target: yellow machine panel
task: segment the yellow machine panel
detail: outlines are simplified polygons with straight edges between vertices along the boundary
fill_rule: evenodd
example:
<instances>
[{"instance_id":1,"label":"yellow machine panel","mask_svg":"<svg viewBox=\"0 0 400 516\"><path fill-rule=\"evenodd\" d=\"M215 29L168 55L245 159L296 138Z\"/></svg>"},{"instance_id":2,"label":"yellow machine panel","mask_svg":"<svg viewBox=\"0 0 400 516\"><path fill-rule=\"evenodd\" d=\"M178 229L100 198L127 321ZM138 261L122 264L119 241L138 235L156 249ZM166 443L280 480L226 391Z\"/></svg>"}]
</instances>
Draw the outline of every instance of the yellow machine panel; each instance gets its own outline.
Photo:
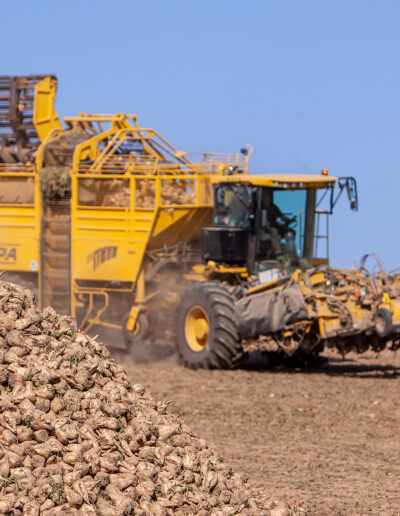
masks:
<instances>
[{"instance_id":1,"label":"yellow machine panel","mask_svg":"<svg viewBox=\"0 0 400 516\"><path fill-rule=\"evenodd\" d=\"M13 167L0 165L0 269L18 271L37 272L40 264L40 250L41 207L39 182L32 168L26 167L18 168L15 164Z\"/></svg>"}]
</instances>

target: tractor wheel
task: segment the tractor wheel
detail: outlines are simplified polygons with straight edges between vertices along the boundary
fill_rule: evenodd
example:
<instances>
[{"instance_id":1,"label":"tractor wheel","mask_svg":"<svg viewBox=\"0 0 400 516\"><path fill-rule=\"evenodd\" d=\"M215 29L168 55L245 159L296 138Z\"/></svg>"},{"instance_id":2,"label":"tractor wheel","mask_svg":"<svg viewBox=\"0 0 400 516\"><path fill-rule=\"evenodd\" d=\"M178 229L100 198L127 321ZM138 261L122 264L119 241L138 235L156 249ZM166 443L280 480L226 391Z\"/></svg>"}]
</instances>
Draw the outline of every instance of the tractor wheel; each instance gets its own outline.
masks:
<instances>
[{"instance_id":1,"label":"tractor wheel","mask_svg":"<svg viewBox=\"0 0 400 516\"><path fill-rule=\"evenodd\" d=\"M126 325L128 321L129 317L129 311L125 316L123 320L123 333L126 343L131 344L136 342L147 337L149 326L148 320L145 314L140 313L138 317L133 331L126 330Z\"/></svg>"},{"instance_id":2,"label":"tractor wheel","mask_svg":"<svg viewBox=\"0 0 400 516\"><path fill-rule=\"evenodd\" d=\"M374 313L375 330L378 336L382 338L387 337L393 330L393 324L391 312L384 308L380 308Z\"/></svg>"},{"instance_id":3,"label":"tractor wheel","mask_svg":"<svg viewBox=\"0 0 400 516\"><path fill-rule=\"evenodd\" d=\"M177 309L176 326L176 343L178 355L185 366L194 369L202 368L207 369L231 369L238 366L244 357L237 329L234 298L224 286L216 282L201 282L189 286L183 293Z\"/></svg>"}]
</instances>

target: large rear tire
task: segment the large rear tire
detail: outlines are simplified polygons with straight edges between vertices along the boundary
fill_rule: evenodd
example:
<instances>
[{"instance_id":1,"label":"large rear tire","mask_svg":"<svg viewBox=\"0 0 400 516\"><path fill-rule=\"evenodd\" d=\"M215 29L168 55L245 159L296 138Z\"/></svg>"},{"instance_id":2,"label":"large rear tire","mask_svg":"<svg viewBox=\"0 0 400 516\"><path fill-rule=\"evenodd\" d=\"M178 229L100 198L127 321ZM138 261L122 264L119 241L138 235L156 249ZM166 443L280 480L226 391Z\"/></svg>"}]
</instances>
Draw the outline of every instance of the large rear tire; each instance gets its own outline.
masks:
<instances>
[{"instance_id":1,"label":"large rear tire","mask_svg":"<svg viewBox=\"0 0 400 516\"><path fill-rule=\"evenodd\" d=\"M245 356L241 346L237 328L235 309L235 299L224 286L216 282L199 282L188 287L183 293L177 309L176 326L176 341L177 351L181 361L185 366L194 369L202 368L207 369L231 369L237 367Z\"/></svg>"}]
</instances>

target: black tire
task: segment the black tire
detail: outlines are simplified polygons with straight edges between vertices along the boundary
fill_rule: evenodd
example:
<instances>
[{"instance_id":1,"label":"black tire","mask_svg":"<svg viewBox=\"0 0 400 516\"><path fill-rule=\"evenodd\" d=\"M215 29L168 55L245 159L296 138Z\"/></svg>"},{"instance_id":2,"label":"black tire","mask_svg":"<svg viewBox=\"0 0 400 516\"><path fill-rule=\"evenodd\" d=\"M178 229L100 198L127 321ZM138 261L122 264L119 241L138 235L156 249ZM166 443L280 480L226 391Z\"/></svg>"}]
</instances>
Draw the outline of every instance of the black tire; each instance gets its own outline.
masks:
<instances>
[{"instance_id":1,"label":"black tire","mask_svg":"<svg viewBox=\"0 0 400 516\"><path fill-rule=\"evenodd\" d=\"M199 282L188 287L183 293L177 308L176 327L176 341L177 351L181 361L185 366L194 369L202 368L207 369L231 369L237 367L245 357L241 346L237 328L234 297L224 286L216 282ZM206 336L201 338L191 345L187 327L191 323L187 322L193 319L196 313L204 313L207 321L207 328ZM198 345L198 349L193 348Z\"/></svg>"},{"instance_id":2,"label":"black tire","mask_svg":"<svg viewBox=\"0 0 400 516\"><path fill-rule=\"evenodd\" d=\"M137 319L134 332L131 332L126 329L126 325L128 321L129 316L129 312L123 317L123 333L126 343L131 344L139 341L145 339L148 333L149 329L149 325L147 317L144 313L140 313Z\"/></svg>"},{"instance_id":3,"label":"black tire","mask_svg":"<svg viewBox=\"0 0 400 516\"><path fill-rule=\"evenodd\" d=\"M392 334L393 326L392 315L386 308L380 308L375 312L374 316L375 330L377 335L382 338L387 337L391 332Z\"/></svg>"}]
</instances>

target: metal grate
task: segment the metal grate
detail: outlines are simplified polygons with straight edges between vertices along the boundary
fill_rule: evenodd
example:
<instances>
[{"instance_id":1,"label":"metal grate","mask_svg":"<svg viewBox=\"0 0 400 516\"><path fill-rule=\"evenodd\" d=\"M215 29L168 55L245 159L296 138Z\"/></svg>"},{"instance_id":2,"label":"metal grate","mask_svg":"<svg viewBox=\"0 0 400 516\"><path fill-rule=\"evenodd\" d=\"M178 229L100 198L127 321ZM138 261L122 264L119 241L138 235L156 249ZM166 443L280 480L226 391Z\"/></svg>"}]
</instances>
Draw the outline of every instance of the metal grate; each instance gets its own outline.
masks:
<instances>
[{"instance_id":1,"label":"metal grate","mask_svg":"<svg viewBox=\"0 0 400 516\"><path fill-rule=\"evenodd\" d=\"M156 205L156 184L155 180L149 179L136 179L135 204L135 208L150 208L154 209Z\"/></svg>"},{"instance_id":2,"label":"metal grate","mask_svg":"<svg viewBox=\"0 0 400 516\"><path fill-rule=\"evenodd\" d=\"M11 204L34 205L34 198L35 190L33 177L19 177L15 176L8 176L0 177L0 204Z\"/></svg>"},{"instance_id":3,"label":"metal grate","mask_svg":"<svg viewBox=\"0 0 400 516\"><path fill-rule=\"evenodd\" d=\"M198 181L198 187L199 191L198 196L198 200L200 205L213 205L214 203L214 189L208 179L200 178Z\"/></svg>"},{"instance_id":4,"label":"metal grate","mask_svg":"<svg viewBox=\"0 0 400 516\"><path fill-rule=\"evenodd\" d=\"M120 207L124 207L125 208L130 206L130 188L129 179L117 179L90 178L86 179L78 179L78 204L82 206Z\"/></svg>"},{"instance_id":5,"label":"metal grate","mask_svg":"<svg viewBox=\"0 0 400 516\"><path fill-rule=\"evenodd\" d=\"M170 178L172 179L161 179L161 204L165 206L174 205L192 205L196 203L196 184L194 179Z\"/></svg>"}]
</instances>

